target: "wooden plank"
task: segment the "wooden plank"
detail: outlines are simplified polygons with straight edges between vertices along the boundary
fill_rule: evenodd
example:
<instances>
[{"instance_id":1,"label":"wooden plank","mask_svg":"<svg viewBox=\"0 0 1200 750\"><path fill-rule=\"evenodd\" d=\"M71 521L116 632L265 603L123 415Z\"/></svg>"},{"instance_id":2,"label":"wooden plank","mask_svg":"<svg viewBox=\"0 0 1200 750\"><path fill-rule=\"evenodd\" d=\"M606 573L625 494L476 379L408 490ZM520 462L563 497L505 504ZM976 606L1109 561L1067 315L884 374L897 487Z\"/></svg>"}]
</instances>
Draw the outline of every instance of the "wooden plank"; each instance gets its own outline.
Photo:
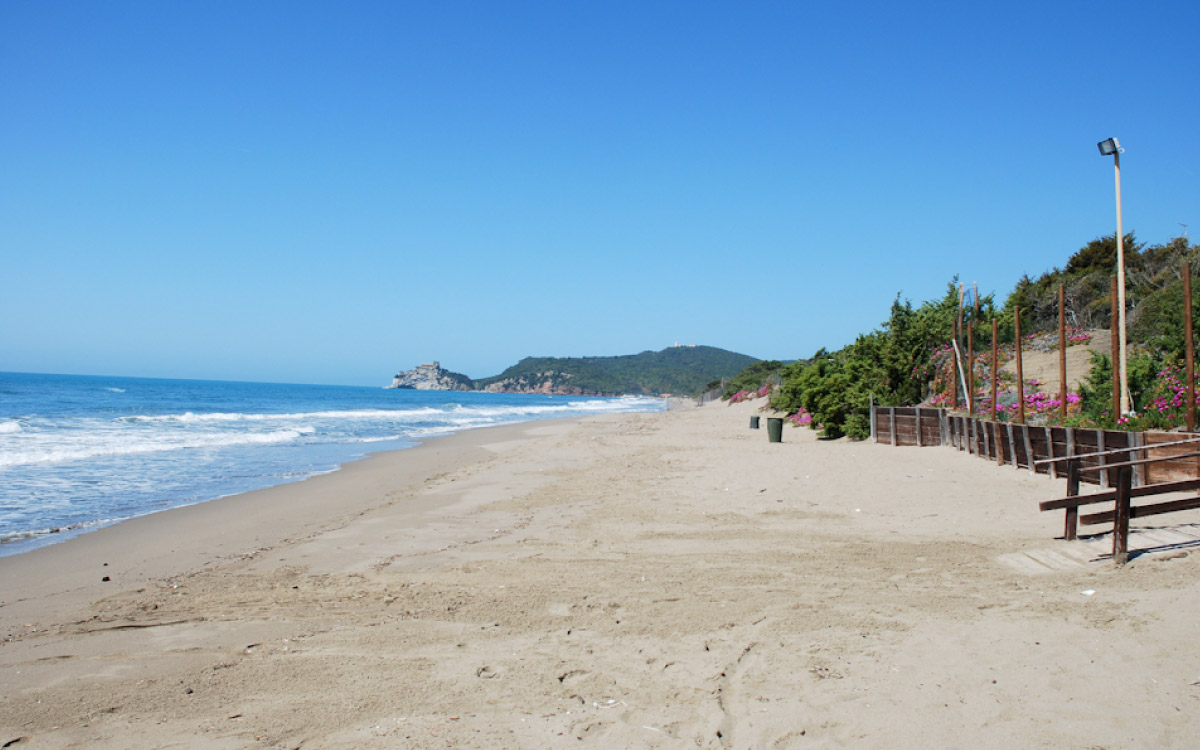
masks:
<instances>
[{"instance_id":1,"label":"wooden plank","mask_svg":"<svg viewBox=\"0 0 1200 750\"><path fill-rule=\"evenodd\" d=\"M1157 448L1180 445L1193 444L1200 442L1200 437L1163 443L1156 443L1150 442L1136 446L1105 451L1105 453L1119 453L1131 451L1142 451ZM1056 458L1039 459L1038 464L1047 464L1056 461L1063 461L1069 458L1091 458L1099 455L1099 451L1095 453L1081 454L1077 456L1064 456ZM1152 433L1143 433L1143 435L1149 435ZM1051 428L1046 427L1047 431Z\"/></svg>"},{"instance_id":2,"label":"wooden plank","mask_svg":"<svg viewBox=\"0 0 1200 750\"><path fill-rule=\"evenodd\" d=\"M1098 451L1102 452L1106 450L1105 439L1105 433L1101 430L1095 430ZM1110 484L1108 471L1101 471L1099 476L1101 488L1108 488ZM1099 455L1097 458L1098 467L1102 467L1105 463L1106 455Z\"/></svg>"},{"instance_id":3,"label":"wooden plank","mask_svg":"<svg viewBox=\"0 0 1200 750\"><path fill-rule=\"evenodd\" d=\"M1014 436L1014 428L1011 422L1004 423L1005 424L1010 451L1012 459L1012 464L1014 468L1019 468L1019 462L1018 453Z\"/></svg>"},{"instance_id":4,"label":"wooden plank","mask_svg":"<svg viewBox=\"0 0 1200 750\"><path fill-rule=\"evenodd\" d=\"M1129 461L1117 463L1100 465L1083 469L1084 472L1091 472L1116 469L1126 466L1143 466L1156 463L1172 461L1182 458L1200 456L1200 451L1171 456L1163 456Z\"/></svg>"},{"instance_id":5,"label":"wooden plank","mask_svg":"<svg viewBox=\"0 0 1200 750\"><path fill-rule=\"evenodd\" d=\"M889 407L889 420L891 440L891 444L894 448L897 444L896 427L896 411L894 407Z\"/></svg>"},{"instance_id":6,"label":"wooden plank","mask_svg":"<svg viewBox=\"0 0 1200 750\"><path fill-rule=\"evenodd\" d=\"M1134 454L1134 450L1145 445L1145 432L1130 433L1127 444L1131 449L1128 454L1129 458L1132 459ZM1151 484L1149 467L1140 467L1135 469L1134 482L1135 486L1142 486Z\"/></svg>"},{"instance_id":7,"label":"wooden plank","mask_svg":"<svg viewBox=\"0 0 1200 750\"><path fill-rule=\"evenodd\" d=\"M1026 455L1026 459L1030 473L1036 475L1036 471L1029 432L1029 426L1021 423L1020 427L1022 434Z\"/></svg>"},{"instance_id":8,"label":"wooden plank","mask_svg":"<svg viewBox=\"0 0 1200 750\"><path fill-rule=\"evenodd\" d=\"M922 432L922 416L920 407L915 408L916 426L916 447L923 447Z\"/></svg>"},{"instance_id":9,"label":"wooden plank","mask_svg":"<svg viewBox=\"0 0 1200 750\"><path fill-rule=\"evenodd\" d=\"M1058 471L1058 465L1053 446L1053 437L1051 429L1049 426L1043 428L1045 433L1048 458L1035 463L1045 463L1049 462L1049 472L1053 478L1057 479L1059 474Z\"/></svg>"},{"instance_id":10,"label":"wooden plank","mask_svg":"<svg viewBox=\"0 0 1200 750\"><path fill-rule=\"evenodd\" d=\"M985 429L982 429L982 433L984 446L984 452L983 454L986 458L991 459L993 454L992 453L991 442L989 439L989 434L990 430L988 427L989 424L995 424L993 423L983 423Z\"/></svg>"},{"instance_id":11,"label":"wooden plank","mask_svg":"<svg viewBox=\"0 0 1200 750\"><path fill-rule=\"evenodd\" d=\"M876 443L880 442L880 435L875 427L875 394L868 394L868 398L870 398L871 408L871 443Z\"/></svg>"},{"instance_id":12,"label":"wooden plank","mask_svg":"<svg viewBox=\"0 0 1200 750\"><path fill-rule=\"evenodd\" d=\"M1178 500L1140 506L1131 506L1130 513L1131 519L1200 508L1200 497L1192 497ZM1115 510L1109 510L1080 516L1080 525L1095 525L1113 523L1115 519Z\"/></svg>"},{"instance_id":13,"label":"wooden plank","mask_svg":"<svg viewBox=\"0 0 1200 750\"><path fill-rule=\"evenodd\" d=\"M1080 506L1115 500L1116 491L1111 489L1102 492L1086 495L1079 495L1055 499L1039 503L1039 510L1044 511L1063 509L1073 506ZM1172 492L1180 492L1196 490L1200 489L1200 479L1191 479L1136 487L1132 488L1132 497L1141 497Z\"/></svg>"}]
</instances>

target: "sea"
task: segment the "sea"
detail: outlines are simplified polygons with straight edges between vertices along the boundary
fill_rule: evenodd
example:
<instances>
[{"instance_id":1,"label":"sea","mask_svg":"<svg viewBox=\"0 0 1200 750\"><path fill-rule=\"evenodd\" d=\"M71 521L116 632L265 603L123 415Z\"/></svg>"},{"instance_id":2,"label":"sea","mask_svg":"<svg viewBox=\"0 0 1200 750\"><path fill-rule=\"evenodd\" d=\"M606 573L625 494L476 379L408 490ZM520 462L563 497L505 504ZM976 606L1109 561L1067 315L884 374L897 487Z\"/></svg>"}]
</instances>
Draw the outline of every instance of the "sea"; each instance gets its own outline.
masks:
<instances>
[{"instance_id":1,"label":"sea","mask_svg":"<svg viewBox=\"0 0 1200 750\"><path fill-rule=\"evenodd\" d=\"M410 448L426 440L482 427L564 417L666 410L666 400L652 397L591 398L587 397L410 390L361 387L14 373L0 373L0 556L17 554L136 516L309 478L378 452Z\"/></svg>"}]
</instances>

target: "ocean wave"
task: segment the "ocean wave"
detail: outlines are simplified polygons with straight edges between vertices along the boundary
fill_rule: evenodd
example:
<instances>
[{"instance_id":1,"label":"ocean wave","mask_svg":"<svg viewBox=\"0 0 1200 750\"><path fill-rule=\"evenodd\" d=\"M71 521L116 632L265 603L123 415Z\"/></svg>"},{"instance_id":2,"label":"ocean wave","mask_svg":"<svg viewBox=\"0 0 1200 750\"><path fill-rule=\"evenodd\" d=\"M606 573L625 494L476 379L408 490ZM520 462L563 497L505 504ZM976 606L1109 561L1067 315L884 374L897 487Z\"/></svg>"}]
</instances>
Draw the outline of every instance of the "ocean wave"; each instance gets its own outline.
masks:
<instances>
[{"instance_id":1,"label":"ocean wave","mask_svg":"<svg viewBox=\"0 0 1200 750\"><path fill-rule=\"evenodd\" d=\"M22 432L23 430L19 421L13 420L0 421L0 434L10 434Z\"/></svg>"},{"instance_id":2,"label":"ocean wave","mask_svg":"<svg viewBox=\"0 0 1200 750\"><path fill-rule=\"evenodd\" d=\"M289 413L261 413L223 412L201 413L185 412L181 414L147 415L134 415L119 417L117 421L136 423L174 423L191 424L233 422L256 422L318 420L406 420L443 414L443 410L426 407L398 410L366 409L362 410L301 412Z\"/></svg>"},{"instance_id":3,"label":"ocean wave","mask_svg":"<svg viewBox=\"0 0 1200 750\"><path fill-rule=\"evenodd\" d=\"M374 409L273 413L247 412L216 412L204 413L186 412L178 414L146 415L130 415L117 418L118 421L134 423L171 423L190 424L319 420L414 422L444 418L448 415L510 418L514 417L581 412L613 412L641 410L658 403L660 399L649 397L623 397L612 399L582 400L551 404L521 404L495 407L448 402L440 408L422 407L403 409Z\"/></svg>"},{"instance_id":4,"label":"ocean wave","mask_svg":"<svg viewBox=\"0 0 1200 750\"><path fill-rule=\"evenodd\" d=\"M265 433L243 433L189 434L181 436L163 436L159 439L129 440L127 436L114 433L103 438L95 433L88 436L87 440L70 443L63 441L47 444L34 449L6 451L0 454L0 469L32 464L61 463L95 458L166 452L193 449L225 448L247 445L277 444L291 442L314 432L314 428L305 426L296 429L282 430Z\"/></svg>"},{"instance_id":5,"label":"ocean wave","mask_svg":"<svg viewBox=\"0 0 1200 750\"><path fill-rule=\"evenodd\" d=\"M72 523L59 526L54 526L37 529L6 532L0 532L0 545L24 541L61 533L76 531L108 525L125 519L119 518L109 518Z\"/></svg>"}]
</instances>

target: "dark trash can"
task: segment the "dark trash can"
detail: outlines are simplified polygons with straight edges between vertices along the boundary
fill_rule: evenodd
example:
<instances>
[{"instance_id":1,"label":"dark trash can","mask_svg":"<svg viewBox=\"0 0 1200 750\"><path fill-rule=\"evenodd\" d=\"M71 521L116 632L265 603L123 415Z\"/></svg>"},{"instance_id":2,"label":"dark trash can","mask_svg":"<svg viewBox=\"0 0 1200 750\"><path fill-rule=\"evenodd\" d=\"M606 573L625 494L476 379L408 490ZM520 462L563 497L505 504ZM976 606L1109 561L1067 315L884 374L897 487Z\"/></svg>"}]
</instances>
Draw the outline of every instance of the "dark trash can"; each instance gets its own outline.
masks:
<instances>
[{"instance_id":1,"label":"dark trash can","mask_svg":"<svg viewBox=\"0 0 1200 750\"><path fill-rule=\"evenodd\" d=\"M783 418L768 418L767 422L768 424L769 442L776 443L782 442Z\"/></svg>"},{"instance_id":2,"label":"dark trash can","mask_svg":"<svg viewBox=\"0 0 1200 750\"><path fill-rule=\"evenodd\" d=\"M760 417L756 416L750 416L750 429L760 429Z\"/></svg>"}]
</instances>

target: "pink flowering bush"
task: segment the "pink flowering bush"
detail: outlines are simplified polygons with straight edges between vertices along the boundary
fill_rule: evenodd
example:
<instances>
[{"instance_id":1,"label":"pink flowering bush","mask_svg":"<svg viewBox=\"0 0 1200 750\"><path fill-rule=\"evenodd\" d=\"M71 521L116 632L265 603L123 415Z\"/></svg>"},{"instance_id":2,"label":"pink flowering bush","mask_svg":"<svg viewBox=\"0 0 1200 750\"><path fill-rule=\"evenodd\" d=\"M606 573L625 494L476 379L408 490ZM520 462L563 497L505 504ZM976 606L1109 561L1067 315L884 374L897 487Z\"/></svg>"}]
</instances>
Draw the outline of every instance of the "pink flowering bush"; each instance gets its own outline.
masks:
<instances>
[{"instance_id":1,"label":"pink flowering bush","mask_svg":"<svg viewBox=\"0 0 1200 750\"><path fill-rule=\"evenodd\" d=\"M801 408L799 411L784 418L784 420L791 423L796 427L812 425L812 415L808 413L805 409Z\"/></svg>"}]
</instances>

